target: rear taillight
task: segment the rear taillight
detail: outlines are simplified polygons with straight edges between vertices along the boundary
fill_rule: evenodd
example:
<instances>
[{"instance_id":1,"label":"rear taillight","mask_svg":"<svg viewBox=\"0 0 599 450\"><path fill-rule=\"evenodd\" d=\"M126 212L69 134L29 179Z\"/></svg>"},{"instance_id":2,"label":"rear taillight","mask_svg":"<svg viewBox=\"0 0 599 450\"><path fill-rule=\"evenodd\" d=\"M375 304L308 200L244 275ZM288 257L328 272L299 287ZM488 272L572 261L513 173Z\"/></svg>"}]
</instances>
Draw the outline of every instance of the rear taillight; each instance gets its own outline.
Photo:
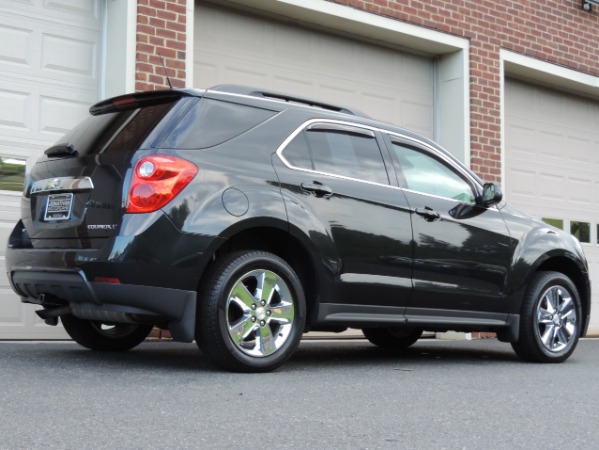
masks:
<instances>
[{"instance_id":1,"label":"rear taillight","mask_svg":"<svg viewBox=\"0 0 599 450\"><path fill-rule=\"evenodd\" d=\"M198 172L198 168L191 162L175 157L163 155L154 155L141 159L135 166L129 190L126 213L146 213L155 211L163 207L167 204L185 188Z\"/></svg>"}]
</instances>

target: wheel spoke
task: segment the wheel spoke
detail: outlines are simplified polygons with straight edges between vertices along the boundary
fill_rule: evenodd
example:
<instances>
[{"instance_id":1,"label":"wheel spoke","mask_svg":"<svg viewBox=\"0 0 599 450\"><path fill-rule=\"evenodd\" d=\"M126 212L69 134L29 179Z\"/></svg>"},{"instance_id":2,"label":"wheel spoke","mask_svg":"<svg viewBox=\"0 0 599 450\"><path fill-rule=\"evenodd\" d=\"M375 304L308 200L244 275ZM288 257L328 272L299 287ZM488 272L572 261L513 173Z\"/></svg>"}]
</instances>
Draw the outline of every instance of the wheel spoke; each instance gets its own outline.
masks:
<instances>
[{"instance_id":1,"label":"wheel spoke","mask_svg":"<svg viewBox=\"0 0 599 450\"><path fill-rule=\"evenodd\" d=\"M552 314L546 310L541 307L539 307L538 314L538 322L544 324L553 322L552 321Z\"/></svg>"},{"instance_id":2,"label":"wheel spoke","mask_svg":"<svg viewBox=\"0 0 599 450\"><path fill-rule=\"evenodd\" d=\"M274 292L278 282L278 277L274 272L268 271L264 271L257 279L258 283L257 290L257 296L260 300L264 300L266 304L270 304Z\"/></svg>"},{"instance_id":3,"label":"wheel spoke","mask_svg":"<svg viewBox=\"0 0 599 450\"><path fill-rule=\"evenodd\" d=\"M257 327L257 325L251 321L249 316L245 316L235 324L229 327L229 332L231 337L234 341L238 345L242 343Z\"/></svg>"},{"instance_id":4,"label":"wheel spoke","mask_svg":"<svg viewBox=\"0 0 599 450\"><path fill-rule=\"evenodd\" d=\"M293 322L294 316L294 308L292 303L288 302L280 302L282 303L271 309L272 314L269 320L275 321L279 323L284 324Z\"/></svg>"},{"instance_id":5,"label":"wheel spoke","mask_svg":"<svg viewBox=\"0 0 599 450\"><path fill-rule=\"evenodd\" d=\"M565 317L570 312L574 311L574 302L573 302L571 297L564 297L562 303L559 307L559 312L561 317Z\"/></svg>"},{"instance_id":6,"label":"wheel spoke","mask_svg":"<svg viewBox=\"0 0 599 450\"><path fill-rule=\"evenodd\" d=\"M550 313L552 314L557 311L558 298L557 289L551 289L546 293L545 298L547 306L546 310Z\"/></svg>"},{"instance_id":7,"label":"wheel spoke","mask_svg":"<svg viewBox=\"0 0 599 450\"><path fill-rule=\"evenodd\" d=\"M258 340L259 338L259 350L262 355L265 356L269 355L275 352L277 348L270 326L264 326L260 328Z\"/></svg>"},{"instance_id":8,"label":"wheel spoke","mask_svg":"<svg viewBox=\"0 0 599 450\"><path fill-rule=\"evenodd\" d=\"M555 326L551 322L545 329L542 336L541 335L541 339L543 343L547 348L551 349L554 336L555 332Z\"/></svg>"},{"instance_id":9,"label":"wheel spoke","mask_svg":"<svg viewBox=\"0 0 599 450\"><path fill-rule=\"evenodd\" d=\"M556 327L556 331L555 335L556 339L554 343L555 348L556 347L562 347L566 345L567 345L569 338L564 327Z\"/></svg>"},{"instance_id":10,"label":"wheel spoke","mask_svg":"<svg viewBox=\"0 0 599 450\"><path fill-rule=\"evenodd\" d=\"M244 313L249 312L252 305L257 301L254 297L249 291L242 281L240 280L234 287L231 293L230 298L230 302L234 303L240 307Z\"/></svg>"},{"instance_id":11,"label":"wheel spoke","mask_svg":"<svg viewBox=\"0 0 599 450\"><path fill-rule=\"evenodd\" d=\"M574 335L576 331L576 322L574 321L566 321L564 325L565 330L566 330L570 337Z\"/></svg>"}]
</instances>

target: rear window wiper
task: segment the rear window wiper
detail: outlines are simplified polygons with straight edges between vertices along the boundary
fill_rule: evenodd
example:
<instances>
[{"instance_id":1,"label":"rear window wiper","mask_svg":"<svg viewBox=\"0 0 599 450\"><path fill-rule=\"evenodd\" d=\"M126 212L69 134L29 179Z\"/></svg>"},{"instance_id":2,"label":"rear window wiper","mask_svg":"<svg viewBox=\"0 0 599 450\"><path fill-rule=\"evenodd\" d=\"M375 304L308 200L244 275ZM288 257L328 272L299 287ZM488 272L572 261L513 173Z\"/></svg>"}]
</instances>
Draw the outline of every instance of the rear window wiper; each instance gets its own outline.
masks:
<instances>
[{"instance_id":1,"label":"rear window wiper","mask_svg":"<svg viewBox=\"0 0 599 450\"><path fill-rule=\"evenodd\" d=\"M51 157L56 156L76 156L79 154L72 144L58 144L49 148L44 152L47 156Z\"/></svg>"}]
</instances>

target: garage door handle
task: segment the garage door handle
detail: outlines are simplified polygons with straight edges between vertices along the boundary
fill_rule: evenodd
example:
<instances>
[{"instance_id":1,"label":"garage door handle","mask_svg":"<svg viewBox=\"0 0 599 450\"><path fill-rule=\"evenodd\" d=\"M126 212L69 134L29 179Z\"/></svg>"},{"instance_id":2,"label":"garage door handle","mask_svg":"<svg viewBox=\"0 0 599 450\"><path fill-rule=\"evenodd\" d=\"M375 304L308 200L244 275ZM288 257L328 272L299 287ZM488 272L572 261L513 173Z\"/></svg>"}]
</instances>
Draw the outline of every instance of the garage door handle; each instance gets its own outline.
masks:
<instances>
[{"instance_id":1,"label":"garage door handle","mask_svg":"<svg viewBox=\"0 0 599 450\"><path fill-rule=\"evenodd\" d=\"M317 197L326 197L331 196L333 192L331 188L319 182L315 181L310 183L302 183L301 188L306 191L313 193Z\"/></svg>"},{"instance_id":2,"label":"garage door handle","mask_svg":"<svg viewBox=\"0 0 599 450\"><path fill-rule=\"evenodd\" d=\"M416 208L415 211L417 215L423 216L426 221L432 222L440 218L440 214L429 207L424 207L426 208Z\"/></svg>"}]
</instances>

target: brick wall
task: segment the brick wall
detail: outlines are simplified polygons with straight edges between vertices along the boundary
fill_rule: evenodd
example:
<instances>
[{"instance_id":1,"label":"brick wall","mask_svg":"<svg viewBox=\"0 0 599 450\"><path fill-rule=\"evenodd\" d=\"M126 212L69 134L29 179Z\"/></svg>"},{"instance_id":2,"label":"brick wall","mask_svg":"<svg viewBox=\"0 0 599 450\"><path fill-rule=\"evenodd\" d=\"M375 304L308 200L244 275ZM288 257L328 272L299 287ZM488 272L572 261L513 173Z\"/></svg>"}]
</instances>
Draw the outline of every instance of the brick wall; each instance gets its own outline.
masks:
<instances>
[{"instance_id":1,"label":"brick wall","mask_svg":"<svg viewBox=\"0 0 599 450\"><path fill-rule=\"evenodd\" d=\"M332 0L338 3L413 24L426 27L469 39L471 44L470 56L471 132L471 168L488 181L500 181L500 155L501 135L500 86L501 80L499 54L501 48L599 77L599 8L594 7L591 13L584 11L581 7L582 0L435 0Z\"/></svg>"},{"instance_id":2,"label":"brick wall","mask_svg":"<svg viewBox=\"0 0 599 450\"><path fill-rule=\"evenodd\" d=\"M135 87L136 91L142 91L169 88L166 76L167 74L174 88L185 86L186 70L185 66L186 54L186 0L138 0L137 23L136 68L136 80ZM166 73L161 60L159 55L163 56Z\"/></svg>"},{"instance_id":3,"label":"brick wall","mask_svg":"<svg viewBox=\"0 0 599 450\"><path fill-rule=\"evenodd\" d=\"M541 2L534 0L385 0L331 0L351 7L469 39L471 44L470 54L471 136L471 167L487 181L500 181L501 162L500 150L501 146L500 73L499 52L502 48L599 77L599 8L595 7L590 14L581 8L581 0L549 0ZM168 88L159 53L164 57L166 71L174 87L183 87L185 83L186 29L186 0L138 0L138 23L136 61L136 90L150 90Z\"/></svg>"}]
</instances>

